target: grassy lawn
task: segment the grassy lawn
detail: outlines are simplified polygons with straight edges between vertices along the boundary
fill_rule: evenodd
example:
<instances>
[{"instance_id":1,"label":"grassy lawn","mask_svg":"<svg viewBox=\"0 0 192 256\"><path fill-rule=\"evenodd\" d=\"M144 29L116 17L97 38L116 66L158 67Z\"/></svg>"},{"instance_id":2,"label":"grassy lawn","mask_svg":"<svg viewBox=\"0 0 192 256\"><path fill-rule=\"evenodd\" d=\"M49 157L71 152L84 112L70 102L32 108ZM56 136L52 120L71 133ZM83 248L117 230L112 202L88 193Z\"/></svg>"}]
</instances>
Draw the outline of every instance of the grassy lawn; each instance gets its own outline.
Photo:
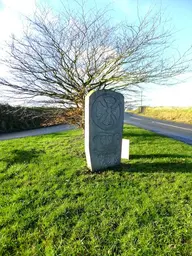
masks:
<instances>
[{"instance_id":1,"label":"grassy lawn","mask_svg":"<svg viewBox=\"0 0 192 256\"><path fill-rule=\"evenodd\" d=\"M127 256L144 255L148 256L173 255L192 255L192 160L191 155L192 147L181 142L175 141L135 127L125 125L124 130L124 138L130 138L130 161L124 161L120 167L96 174L88 171L86 167L82 131L80 130L0 142L0 255L54 255L75 256L96 255L100 256L115 255Z\"/></svg>"},{"instance_id":2,"label":"grassy lawn","mask_svg":"<svg viewBox=\"0 0 192 256\"><path fill-rule=\"evenodd\" d=\"M144 113L139 113L139 109L132 112L134 112L134 113L149 117L165 120L179 122L190 124L192 124L192 107L180 108L182 107L146 107L146 110L145 108Z\"/></svg>"}]
</instances>

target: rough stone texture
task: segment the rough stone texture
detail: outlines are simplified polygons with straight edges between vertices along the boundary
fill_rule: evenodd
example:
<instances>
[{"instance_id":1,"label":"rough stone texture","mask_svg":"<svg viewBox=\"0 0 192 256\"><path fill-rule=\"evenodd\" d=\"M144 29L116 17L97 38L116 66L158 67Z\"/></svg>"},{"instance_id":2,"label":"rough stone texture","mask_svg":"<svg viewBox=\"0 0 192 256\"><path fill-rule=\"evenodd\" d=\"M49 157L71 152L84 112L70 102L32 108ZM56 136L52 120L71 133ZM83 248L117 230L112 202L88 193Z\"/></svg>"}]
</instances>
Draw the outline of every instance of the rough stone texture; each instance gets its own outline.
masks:
<instances>
[{"instance_id":1,"label":"rough stone texture","mask_svg":"<svg viewBox=\"0 0 192 256\"><path fill-rule=\"evenodd\" d=\"M99 90L101 91L92 92L88 94L85 100L85 150L87 162L88 167L93 171L98 171L110 167L115 166L120 164L121 156L122 134L123 129L124 111L124 98L122 94L108 90Z\"/></svg>"}]
</instances>

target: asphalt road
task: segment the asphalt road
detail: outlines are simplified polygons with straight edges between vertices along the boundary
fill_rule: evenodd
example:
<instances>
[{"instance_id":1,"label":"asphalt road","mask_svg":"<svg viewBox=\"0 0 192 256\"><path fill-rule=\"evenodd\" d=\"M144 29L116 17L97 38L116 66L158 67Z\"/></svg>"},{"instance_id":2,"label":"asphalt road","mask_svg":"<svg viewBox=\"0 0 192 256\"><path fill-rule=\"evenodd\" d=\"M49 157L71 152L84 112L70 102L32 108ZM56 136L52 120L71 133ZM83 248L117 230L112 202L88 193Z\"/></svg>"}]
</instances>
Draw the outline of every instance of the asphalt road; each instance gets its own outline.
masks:
<instances>
[{"instance_id":1,"label":"asphalt road","mask_svg":"<svg viewBox=\"0 0 192 256\"><path fill-rule=\"evenodd\" d=\"M192 145L192 125L183 124L179 123L165 121L149 118L144 117L133 114L128 113L124 113L124 123L130 124L139 127L152 131L159 134L179 140L186 143L190 145ZM7 140L11 139L24 137L31 136L53 133L62 131L74 129L75 127L76 126L64 125L59 125L55 126L37 129L18 132L2 134L0 136L0 140Z\"/></svg>"},{"instance_id":2,"label":"asphalt road","mask_svg":"<svg viewBox=\"0 0 192 256\"><path fill-rule=\"evenodd\" d=\"M159 134L176 139L177 140L184 142L190 145L192 145L192 125L185 124L166 121L150 118L145 117L129 113L125 113L124 116L124 123L130 124L147 130L152 131Z\"/></svg>"},{"instance_id":3,"label":"asphalt road","mask_svg":"<svg viewBox=\"0 0 192 256\"><path fill-rule=\"evenodd\" d=\"M59 132L75 129L75 126L63 124L59 125L53 126L50 127L46 127L37 129L23 131L10 133L5 133L0 135L0 140L6 140L19 138L31 136L34 136L48 134Z\"/></svg>"}]
</instances>

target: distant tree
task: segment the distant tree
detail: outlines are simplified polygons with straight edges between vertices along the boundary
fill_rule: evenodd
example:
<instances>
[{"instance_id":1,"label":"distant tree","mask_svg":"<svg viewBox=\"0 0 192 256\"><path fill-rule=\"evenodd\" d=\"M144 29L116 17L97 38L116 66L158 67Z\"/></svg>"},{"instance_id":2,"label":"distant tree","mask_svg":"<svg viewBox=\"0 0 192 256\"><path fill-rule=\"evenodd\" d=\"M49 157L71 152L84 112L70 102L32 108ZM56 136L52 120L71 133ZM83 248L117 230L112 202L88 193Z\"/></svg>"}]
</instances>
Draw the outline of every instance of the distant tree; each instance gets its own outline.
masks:
<instances>
[{"instance_id":1,"label":"distant tree","mask_svg":"<svg viewBox=\"0 0 192 256\"><path fill-rule=\"evenodd\" d=\"M8 44L7 56L0 61L9 68L11 74L9 79L1 77L0 84L8 87L18 98L22 95L33 97L42 96L42 102L45 101L49 103L58 104L75 111L79 121L79 116L83 116L84 102L86 94L92 90L110 89L127 91L134 86L138 86L142 83L166 83L168 79L189 70L190 58L189 59L190 50L181 55L176 58L174 53L170 58L170 54L166 55L172 47L172 33L170 29L165 29L167 22L163 20L160 12L154 14L150 11L142 18L138 16L137 24L131 24L127 21L115 24L109 19L109 10L86 9L86 2L77 2L78 8L74 9L66 8L63 3L63 9L57 15L48 9L42 8L38 9L34 14L33 18L27 18L27 24L23 32L23 37L19 38L13 35L11 40ZM78 125L83 126L83 117Z\"/></svg>"}]
</instances>

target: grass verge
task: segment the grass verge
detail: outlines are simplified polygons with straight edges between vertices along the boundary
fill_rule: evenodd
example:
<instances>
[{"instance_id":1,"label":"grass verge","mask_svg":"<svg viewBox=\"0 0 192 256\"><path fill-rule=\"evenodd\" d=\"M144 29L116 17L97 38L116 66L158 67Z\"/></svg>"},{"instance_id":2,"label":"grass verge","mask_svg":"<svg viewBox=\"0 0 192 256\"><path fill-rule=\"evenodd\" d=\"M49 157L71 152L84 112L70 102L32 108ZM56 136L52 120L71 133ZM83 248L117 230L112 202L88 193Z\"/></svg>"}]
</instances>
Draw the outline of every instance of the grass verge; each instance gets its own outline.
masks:
<instances>
[{"instance_id":1,"label":"grass verge","mask_svg":"<svg viewBox=\"0 0 192 256\"><path fill-rule=\"evenodd\" d=\"M135 127L126 125L124 129L124 138L130 138L130 161L124 161L120 167L102 172L98 174L89 172L86 167L82 131L78 130L48 135L12 140L0 142L0 255L75 255L114 255L128 256L137 255L192 255L192 169L191 146L155 134Z\"/></svg>"},{"instance_id":2,"label":"grass verge","mask_svg":"<svg viewBox=\"0 0 192 256\"><path fill-rule=\"evenodd\" d=\"M166 107L147 107L143 110L145 111L142 113L139 112L139 109L132 112L134 113L149 117L165 120L179 122L190 124L192 124L192 107L188 108L178 108L174 107L170 108Z\"/></svg>"}]
</instances>

